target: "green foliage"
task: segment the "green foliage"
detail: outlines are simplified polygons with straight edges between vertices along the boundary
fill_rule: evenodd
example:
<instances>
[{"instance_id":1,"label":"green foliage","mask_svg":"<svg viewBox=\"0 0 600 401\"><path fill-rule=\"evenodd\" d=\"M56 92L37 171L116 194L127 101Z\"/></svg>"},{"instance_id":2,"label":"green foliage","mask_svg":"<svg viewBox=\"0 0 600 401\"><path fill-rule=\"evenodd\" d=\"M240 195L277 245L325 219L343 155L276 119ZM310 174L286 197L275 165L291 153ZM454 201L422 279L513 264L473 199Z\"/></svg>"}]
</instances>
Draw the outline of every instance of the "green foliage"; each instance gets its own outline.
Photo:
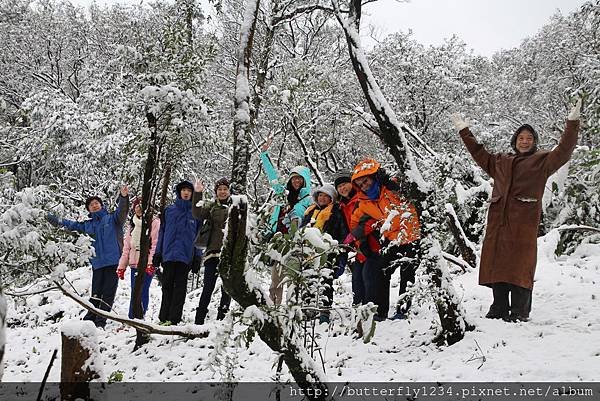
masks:
<instances>
[{"instance_id":1,"label":"green foliage","mask_svg":"<svg viewBox=\"0 0 600 401\"><path fill-rule=\"evenodd\" d=\"M122 382L124 377L124 371L120 370L116 370L111 373L108 379L108 383L111 383Z\"/></svg>"}]
</instances>

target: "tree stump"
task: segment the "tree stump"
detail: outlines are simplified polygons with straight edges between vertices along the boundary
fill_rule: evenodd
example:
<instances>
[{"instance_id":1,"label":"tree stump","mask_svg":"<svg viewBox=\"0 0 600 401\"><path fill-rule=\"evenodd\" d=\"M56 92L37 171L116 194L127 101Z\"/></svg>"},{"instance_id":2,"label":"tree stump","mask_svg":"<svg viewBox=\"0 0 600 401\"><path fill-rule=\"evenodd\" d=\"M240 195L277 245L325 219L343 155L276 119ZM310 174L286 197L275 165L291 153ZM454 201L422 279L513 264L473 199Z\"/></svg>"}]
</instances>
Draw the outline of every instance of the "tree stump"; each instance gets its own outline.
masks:
<instances>
[{"instance_id":1,"label":"tree stump","mask_svg":"<svg viewBox=\"0 0 600 401\"><path fill-rule=\"evenodd\" d=\"M96 334L96 326L90 321L71 321L61 327L62 351L60 392L62 400L73 400L77 399L90 400L90 390L89 383L93 380L101 377L101 361L99 357L99 353Z\"/></svg>"}]
</instances>

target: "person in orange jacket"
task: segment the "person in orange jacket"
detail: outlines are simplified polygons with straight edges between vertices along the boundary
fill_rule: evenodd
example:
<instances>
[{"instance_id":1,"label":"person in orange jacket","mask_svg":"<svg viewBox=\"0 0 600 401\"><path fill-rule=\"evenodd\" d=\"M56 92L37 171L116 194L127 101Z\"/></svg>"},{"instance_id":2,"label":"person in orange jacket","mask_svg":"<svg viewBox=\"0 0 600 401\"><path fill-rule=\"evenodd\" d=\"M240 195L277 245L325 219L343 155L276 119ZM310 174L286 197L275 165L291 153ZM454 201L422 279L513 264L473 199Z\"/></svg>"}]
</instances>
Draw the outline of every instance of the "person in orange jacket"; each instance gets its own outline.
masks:
<instances>
[{"instance_id":1,"label":"person in orange jacket","mask_svg":"<svg viewBox=\"0 0 600 401\"><path fill-rule=\"evenodd\" d=\"M358 191L352 184L351 180L352 174L350 170L340 170L335 174L334 181L334 185L339 196L339 206L343 214L346 225L349 231L351 223L351 218L352 214L358 205ZM367 258L358 250L350 267L352 278L353 304L360 305L364 303L364 293L365 293L363 277L363 266ZM356 244L347 244L351 246Z\"/></svg>"},{"instance_id":2,"label":"person in orange jacket","mask_svg":"<svg viewBox=\"0 0 600 401\"><path fill-rule=\"evenodd\" d=\"M345 242L359 241L361 251L367 258L363 270L363 277L365 288L365 302L373 302L378 306L376 320L381 321L387 318L389 306L389 289L391 275L399 265L401 269L400 296L405 293L409 282L415 282L415 271L419 261L420 222L416 207L401 194L399 185L383 170L378 162L372 159L367 159L358 163L352 174L352 183L359 190L358 205L352 214L350 226L352 235ZM410 300L406 300L396 311L395 319L404 319L410 305Z\"/></svg>"}]
</instances>

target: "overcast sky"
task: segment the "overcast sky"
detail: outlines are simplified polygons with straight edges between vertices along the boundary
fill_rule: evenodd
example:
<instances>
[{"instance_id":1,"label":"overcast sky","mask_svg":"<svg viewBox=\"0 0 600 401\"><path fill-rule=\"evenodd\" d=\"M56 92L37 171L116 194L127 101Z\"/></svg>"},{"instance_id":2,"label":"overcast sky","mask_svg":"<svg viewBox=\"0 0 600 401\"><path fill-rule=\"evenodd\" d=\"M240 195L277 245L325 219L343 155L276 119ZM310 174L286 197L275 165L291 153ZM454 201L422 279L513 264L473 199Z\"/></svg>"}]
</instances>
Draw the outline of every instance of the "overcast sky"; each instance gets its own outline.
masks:
<instances>
[{"instance_id":1,"label":"overcast sky","mask_svg":"<svg viewBox=\"0 0 600 401\"><path fill-rule=\"evenodd\" d=\"M454 33L478 54L489 56L498 50L517 47L525 37L534 35L557 11L568 14L586 2L582 0L412 0L408 2L401 2L394 0L380 0L364 7L365 15L362 22L377 26L377 31L382 37L390 33L412 29L413 37L419 42L426 45L442 43L444 38L451 37Z\"/></svg>"},{"instance_id":2,"label":"overcast sky","mask_svg":"<svg viewBox=\"0 0 600 401\"><path fill-rule=\"evenodd\" d=\"M368 32L367 25L373 25L380 40L386 35L400 30L405 32L411 29L416 40L426 45L442 43L444 38L448 38L455 34L479 55L489 56L501 49L517 47L523 39L534 34L558 11L567 14L575 10L586 1L580 0L412 0L408 2L395 0L380 0L365 6L362 28L364 44L370 48L375 42L363 33ZM141 0L96 0L97 4L126 3L139 3ZM71 0L76 4L87 6L93 0ZM206 4L208 0L200 0L201 4Z\"/></svg>"}]
</instances>

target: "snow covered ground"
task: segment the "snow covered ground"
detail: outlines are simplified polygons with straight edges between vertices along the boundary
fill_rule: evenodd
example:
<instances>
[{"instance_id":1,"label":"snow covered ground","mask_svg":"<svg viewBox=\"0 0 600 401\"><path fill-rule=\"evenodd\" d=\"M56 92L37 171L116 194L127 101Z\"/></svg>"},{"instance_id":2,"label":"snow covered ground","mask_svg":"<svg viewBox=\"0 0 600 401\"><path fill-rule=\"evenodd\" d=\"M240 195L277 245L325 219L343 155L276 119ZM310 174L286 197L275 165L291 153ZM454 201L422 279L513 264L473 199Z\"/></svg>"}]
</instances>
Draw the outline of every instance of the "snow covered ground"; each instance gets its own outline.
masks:
<instances>
[{"instance_id":1,"label":"snow covered ground","mask_svg":"<svg viewBox=\"0 0 600 401\"><path fill-rule=\"evenodd\" d=\"M455 287L462 296L470 321L477 327L460 342L450 347L437 347L432 343L435 314L425 305L417 309L418 314L409 320L383 322L378 324L373 340L367 345L352 336L346 312L333 316L331 327L317 326L327 376L332 381L597 381L600 374L600 245L583 244L572 255L555 258L548 255L553 242L551 236L541 240L530 322L514 324L483 318L491 302L491 290L477 285L477 270L455 277ZM226 371L213 363L210 357L226 323L214 321L221 289L217 287L207 321L213 332L209 338L189 340L175 337L154 336L149 344L134 352L135 331L109 321L106 331L98 331L105 381L113 371L123 371L123 381L220 381ZM9 309L6 358L4 381L41 381L53 350L60 347L60 326L69 319L76 319L85 314L81 308L58 292L30 296L23 300L9 299ZM275 373L276 355L257 338L248 348L228 346L227 350L235 381L270 381ZM350 276L346 274L336 282L336 304L351 304ZM89 268L81 268L67 275L81 294L87 292L91 276ZM116 312L126 315L129 301L129 280L120 281L115 306ZM191 325L200 294L199 289L188 294L183 318ZM155 280L151 289L151 304L147 318L156 323L160 299L160 289ZM48 380L59 381L59 364L57 360ZM50 318L62 311L65 315L55 323ZM282 379L290 379L286 372ZM391 292L397 295L397 286Z\"/></svg>"}]
</instances>

